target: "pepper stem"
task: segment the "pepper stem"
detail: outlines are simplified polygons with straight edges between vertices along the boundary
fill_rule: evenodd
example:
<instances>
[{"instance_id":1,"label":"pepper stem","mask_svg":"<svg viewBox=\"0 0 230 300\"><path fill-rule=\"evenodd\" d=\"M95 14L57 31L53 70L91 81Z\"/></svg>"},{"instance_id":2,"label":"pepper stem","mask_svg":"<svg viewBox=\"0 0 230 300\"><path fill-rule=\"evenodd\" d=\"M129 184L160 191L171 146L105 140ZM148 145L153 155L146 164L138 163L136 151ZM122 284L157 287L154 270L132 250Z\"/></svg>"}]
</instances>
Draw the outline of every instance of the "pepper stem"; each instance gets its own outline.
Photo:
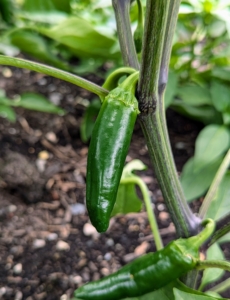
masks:
<instances>
[{"instance_id":1,"label":"pepper stem","mask_svg":"<svg viewBox=\"0 0 230 300\"><path fill-rule=\"evenodd\" d=\"M139 75L139 71L136 72L132 74L126 79L122 82L120 86L125 90L130 92L135 95L136 87L137 81L138 83Z\"/></svg>"},{"instance_id":2,"label":"pepper stem","mask_svg":"<svg viewBox=\"0 0 230 300\"><path fill-rule=\"evenodd\" d=\"M105 89L83 78L65 71L52 67L42 64L23 59L5 56L4 55L0 55L0 64L3 65L13 66L16 67L30 70L48 75L69 82L87 90L98 95L99 96L103 97L107 96L109 92Z\"/></svg>"},{"instance_id":3,"label":"pepper stem","mask_svg":"<svg viewBox=\"0 0 230 300\"><path fill-rule=\"evenodd\" d=\"M187 242L192 245L191 246L192 248L196 248L199 249L202 244L211 236L214 231L215 227L215 223L214 220L210 219L206 219L201 223L206 227L197 235L189 238L188 237Z\"/></svg>"},{"instance_id":4,"label":"pepper stem","mask_svg":"<svg viewBox=\"0 0 230 300\"><path fill-rule=\"evenodd\" d=\"M122 67L117 69L108 76L106 80L102 86L105 89L109 91L117 87L119 79L123 76L132 74L137 71L133 68L127 67Z\"/></svg>"}]
</instances>

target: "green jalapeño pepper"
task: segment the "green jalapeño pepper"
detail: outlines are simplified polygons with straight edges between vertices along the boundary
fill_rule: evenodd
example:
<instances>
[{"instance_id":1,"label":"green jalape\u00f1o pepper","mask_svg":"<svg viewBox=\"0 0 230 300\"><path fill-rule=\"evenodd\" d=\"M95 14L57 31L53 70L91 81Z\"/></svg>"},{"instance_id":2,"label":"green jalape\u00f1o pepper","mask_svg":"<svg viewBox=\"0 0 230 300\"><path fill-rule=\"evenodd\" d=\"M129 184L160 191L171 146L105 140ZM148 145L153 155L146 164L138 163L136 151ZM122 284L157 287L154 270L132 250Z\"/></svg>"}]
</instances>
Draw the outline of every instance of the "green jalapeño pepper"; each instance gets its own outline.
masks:
<instances>
[{"instance_id":1,"label":"green jalape\u00f1o pepper","mask_svg":"<svg viewBox=\"0 0 230 300\"><path fill-rule=\"evenodd\" d=\"M196 236L186 239L179 239L168 244L165 248L154 253L149 253L137 259L133 262L125 266L115 273L97 281L89 283L76 290L74 295L77 299L90 300L119 300L128 297L137 297L158 289L166 285L180 277L189 271L195 268L198 262L198 252L199 248L208 237L212 234L215 225L213 221L208 219L204 222L206 226L204 230Z\"/></svg>"},{"instance_id":2,"label":"green jalape\u00f1o pepper","mask_svg":"<svg viewBox=\"0 0 230 300\"><path fill-rule=\"evenodd\" d=\"M135 72L123 81L121 85L110 92L103 102L99 114L95 123L89 148L87 165L86 188L86 203L90 219L98 232L103 232L107 230L109 223L111 213L115 203L123 168L129 147L136 119L139 112L138 107L138 103L135 97L135 88L138 78L138 72Z\"/></svg>"}]
</instances>

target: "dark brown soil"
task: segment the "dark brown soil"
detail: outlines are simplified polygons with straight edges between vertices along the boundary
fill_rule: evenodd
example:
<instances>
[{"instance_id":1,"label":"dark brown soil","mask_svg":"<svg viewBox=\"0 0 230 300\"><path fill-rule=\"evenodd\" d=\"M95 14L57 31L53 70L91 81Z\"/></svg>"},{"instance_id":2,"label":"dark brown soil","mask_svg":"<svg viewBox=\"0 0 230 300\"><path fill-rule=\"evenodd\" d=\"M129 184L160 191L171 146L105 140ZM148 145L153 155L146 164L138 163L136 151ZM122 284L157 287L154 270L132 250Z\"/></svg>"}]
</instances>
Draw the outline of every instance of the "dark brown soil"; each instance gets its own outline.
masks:
<instances>
[{"instance_id":1,"label":"dark brown soil","mask_svg":"<svg viewBox=\"0 0 230 300\"><path fill-rule=\"evenodd\" d=\"M90 280L95 280L116 270L137 256L149 251L154 251L155 247L144 206L142 212L130 214L113 218L109 229L105 234L98 234L91 225L84 205L86 164L88 144L81 142L79 129L84 109L82 98L91 100L94 96L70 84L36 73L11 68L1 67L0 88L5 90L8 97L12 98L25 91L38 92L56 101L60 101L60 105L69 112L63 117L60 116L17 109L17 123L11 123L5 119L0 118L0 164L1 168L0 181L0 299L53 300L70 298L77 287ZM153 172L141 130L137 123L127 160L140 159L148 166L148 170L138 173L149 187L158 222L165 244L176 236L171 222L163 201L162 195ZM171 142L176 164L179 172L188 158L192 156L194 151L194 141L202 126L183 117L172 111L168 111L167 116ZM82 210L78 215L74 211L76 202ZM101 80L92 77L93 81L101 84Z\"/></svg>"}]
</instances>

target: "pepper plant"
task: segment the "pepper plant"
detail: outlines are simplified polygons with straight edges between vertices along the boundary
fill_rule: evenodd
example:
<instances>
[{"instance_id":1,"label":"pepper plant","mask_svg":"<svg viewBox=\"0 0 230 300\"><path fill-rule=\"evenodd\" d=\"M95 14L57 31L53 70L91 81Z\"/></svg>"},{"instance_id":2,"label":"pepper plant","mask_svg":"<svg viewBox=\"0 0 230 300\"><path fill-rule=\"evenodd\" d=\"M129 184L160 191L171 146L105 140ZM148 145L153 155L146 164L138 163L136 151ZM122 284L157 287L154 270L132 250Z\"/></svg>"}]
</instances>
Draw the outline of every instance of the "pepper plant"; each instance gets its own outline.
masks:
<instances>
[{"instance_id":1,"label":"pepper plant","mask_svg":"<svg viewBox=\"0 0 230 300\"><path fill-rule=\"evenodd\" d=\"M65 80L90 91L100 97L102 104L92 135L88 160L87 173L87 205L92 222L99 231L105 231L114 208L118 212L116 205L119 199L115 199L119 186L119 180L122 185L128 183L139 184L142 188L143 195L146 196L146 190L141 182L124 169L123 176L121 173L129 144L135 119L140 123L155 173L163 195L165 203L175 226L178 240L170 243L163 250L152 215L150 219L156 241L157 251L144 256L124 267L116 273L97 282L90 283L76 290L74 299L112 299L116 300L132 297L143 300L154 299L198 299L223 299L216 292L227 285L225 281L221 287L212 290L215 292L202 293L202 289L208 281L202 280L198 291L197 277L199 270L205 269L204 279L210 267L230 271L230 263L222 259L208 259L203 261L199 259L199 248L211 250L210 246L230 231L230 213L219 217L218 221L206 217L211 202L216 194L218 186L228 167L230 159L229 151L222 163L208 193L203 202L199 215L194 214L186 201L182 187L177 174L170 146L165 116L164 99L165 89L168 81L169 65L173 38L180 4L180 0L146 0L144 23L141 1L137 1L139 9L137 27L133 35L130 23L130 0L112 0L117 26L117 31L123 63L123 67L116 70L108 77L102 87L68 72L45 65L26 60L0 55L0 64L24 68L39 72ZM128 77L121 82L123 75Z\"/></svg>"}]
</instances>

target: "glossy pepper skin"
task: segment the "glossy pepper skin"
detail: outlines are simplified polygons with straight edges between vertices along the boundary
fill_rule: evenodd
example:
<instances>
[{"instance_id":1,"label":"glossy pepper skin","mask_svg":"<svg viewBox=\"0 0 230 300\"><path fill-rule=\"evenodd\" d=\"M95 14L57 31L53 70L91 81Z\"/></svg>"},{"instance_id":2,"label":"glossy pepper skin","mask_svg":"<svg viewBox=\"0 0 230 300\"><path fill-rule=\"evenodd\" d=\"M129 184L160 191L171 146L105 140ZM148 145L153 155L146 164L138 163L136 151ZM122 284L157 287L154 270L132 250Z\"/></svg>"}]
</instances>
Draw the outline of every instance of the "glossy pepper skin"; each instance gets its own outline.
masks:
<instances>
[{"instance_id":1,"label":"glossy pepper skin","mask_svg":"<svg viewBox=\"0 0 230 300\"><path fill-rule=\"evenodd\" d=\"M207 225L203 231L196 236L186 239L179 239L168 244L165 248L154 253L150 253L143 256L128 264L115 273L108 276L100 280L86 284L75 291L74 295L77 299L88 300L119 300L128 297L137 297L160 288L166 285L196 267L198 259L198 252L199 248L208 237L212 234L215 225L213 221L209 219L204 221Z\"/></svg>"},{"instance_id":2,"label":"glossy pepper skin","mask_svg":"<svg viewBox=\"0 0 230 300\"><path fill-rule=\"evenodd\" d=\"M115 273L98 281L90 283L78 289L75 293L75 298L87 300L117 300L129 297L136 297L160 288L194 268L196 263L192 256L184 254L177 242L172 242L163 249L157 252L147 254L137 259L133 262L127 265Z\"/></svg>"},{"instance_id":3,"label":"glossy pepper skin","mask_svg":"<svg viewBox=\"0 0 230 300\"><path fill-rule=\"evenodd\" d=\"M108 227L111 213L114 206L123 168L131 139L133 130L138 112L138 103L131 89L127 84L128 77L124 82L124 84L112 90L103 102L99 114L95 123L89 148L87 165L86 188L86 203L90 219L98 232L104 232ZM130 76L131 79L138 76Z\"/></svg>"}]
</instances>

